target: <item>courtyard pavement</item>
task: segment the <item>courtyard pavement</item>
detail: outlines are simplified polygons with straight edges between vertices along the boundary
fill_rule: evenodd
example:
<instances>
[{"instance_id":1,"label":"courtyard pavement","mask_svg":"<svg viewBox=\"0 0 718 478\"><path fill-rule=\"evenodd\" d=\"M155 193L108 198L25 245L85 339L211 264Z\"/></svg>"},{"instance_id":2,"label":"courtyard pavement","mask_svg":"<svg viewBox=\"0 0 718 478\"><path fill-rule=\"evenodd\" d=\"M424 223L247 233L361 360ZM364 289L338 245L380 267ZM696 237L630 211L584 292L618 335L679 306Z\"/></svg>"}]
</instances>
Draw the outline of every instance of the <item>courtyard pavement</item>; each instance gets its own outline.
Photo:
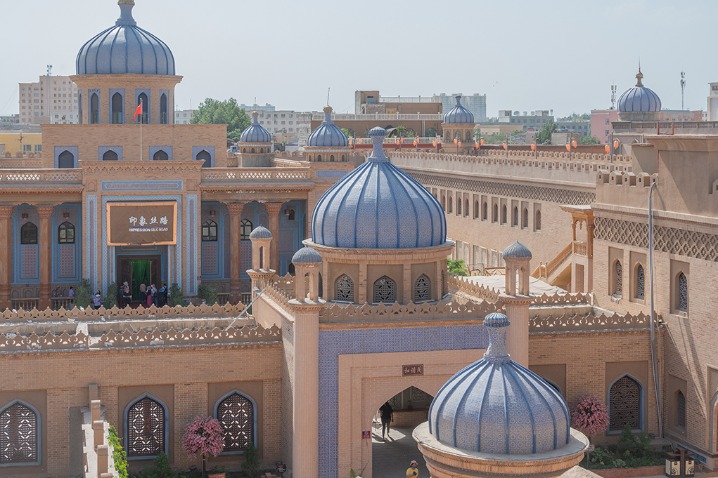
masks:
<instances>
[{"instance_id":1,"label":"courtyard pavement","mask_svg":"<svg viewBox=\"0 0 718 478\"><path fill-rule=\"evenodd\" d=\"M386 441L382 441L381 434L381 425L373 426L372 432L373 478L403 478L411 460L416 460L419 464L419 478L428 478L429 474L422 456L417 447L416 443L411 435L413 428L392 428Z\"/></svg>"}]
</instances>

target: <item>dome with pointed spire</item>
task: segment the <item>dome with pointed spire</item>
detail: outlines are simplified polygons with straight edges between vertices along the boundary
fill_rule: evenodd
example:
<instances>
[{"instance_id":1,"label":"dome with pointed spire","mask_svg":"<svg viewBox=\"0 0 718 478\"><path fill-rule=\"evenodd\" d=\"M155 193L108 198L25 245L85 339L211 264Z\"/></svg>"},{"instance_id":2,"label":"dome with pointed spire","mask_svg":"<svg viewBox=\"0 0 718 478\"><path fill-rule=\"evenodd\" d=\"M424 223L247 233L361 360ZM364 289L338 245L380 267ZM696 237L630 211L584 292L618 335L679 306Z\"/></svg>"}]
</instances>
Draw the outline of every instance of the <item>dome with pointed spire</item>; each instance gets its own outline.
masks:
<instances>
[{"instance_id":1,"label":"dome with pointed spire","mask_svg":"<svg viewBox=\"0 0 718 478\"><path fill-rule=\"evenodd\" d=\"M429 432L440 444L472 452L509 455L528 455L548 452L565 447L570 441L570 415L564 398L548 383L530 370L512 361L506 350L506 333L509 321L506 315L497 312L485 316L484 323L489 335L489 345L483 358L459 371L440 389L429 408Z\"/></svg>"},{"instance_id":2,"label":"dome with pointed spire","mask_svg":"<svg viewBox=\"0 0 718 478\"><path fill-rule=\"evenodd\" d=\"M334 123L331 116L333 111L331 106L327 106L323 109L325 116L324 121L309 135L306 146L315 147L348 147L348 138Z\"/></svg>"},{"instance_id":3,"label":"dome with pointed spire","mask_svg":"<svg viewBox=\"0 0 718 478\"><path fill-rule=\"evenodd\" d=\"M450 111L444 115L444 124L474 124L474 115L467 109L461 104L461 95L455 95L456 104Z\"/></svg>"},{"instance_id":4,"label":"dome with pointed spire","mask_svg":"<svg viewBox=\"0 0 718 478\"><path fill-rule=\"evenodd\" d=\"M253 111L251 115L252 117L252 124L242 132L240 138L240 142L263 143L271 143L271 135L258 121L258 111Z\"/></svg>"},{"instance_id":5,"label":"dome with pointed spire","mask_svg":"<svg viewBox=\"0 0 718 478\"><path fill-rule=\"evenodd\" d=\"M644 86L642 82L643 76L639 65L638 72L636 76L637 81L636 85L623 93L618 100L618 111L621 113L652 113L661 111L661 101L658 95L652 90Z\"/></svg>"},{"instance_id":6,"label":"dome with pointed spire","mask_svg":"<svg viewBox=\"0 0 718 478\"><path fill-rule=\"evenodd\" d=\"M383 142L386 132L383 128L377 127L371 130L369 134L373 141L373 152L366 162L341 179L319 199L312 216L312 241L317 244L331 247L348 248L392 249L420 248L437 246L446 244L446 221L441 205L422 185L391 163L384 153Z\"/></svg>"},{"instance_id":7,"label":"dome with pointed spire","mask_svg":"<svg viewBox=\"0 0 718 478\"><path fill-rule=\"evenodd\" d=\"M132 10L135 4L134 0L118 0L121 13L114 26L106 29L94 36L81 47L76 60L76 74L81 75L110 74L138 74L161 75L175 75L175 66L174 57L169 47L161 40L151 33L137 26L132 14Z\"/></svg>"}]
</instances>

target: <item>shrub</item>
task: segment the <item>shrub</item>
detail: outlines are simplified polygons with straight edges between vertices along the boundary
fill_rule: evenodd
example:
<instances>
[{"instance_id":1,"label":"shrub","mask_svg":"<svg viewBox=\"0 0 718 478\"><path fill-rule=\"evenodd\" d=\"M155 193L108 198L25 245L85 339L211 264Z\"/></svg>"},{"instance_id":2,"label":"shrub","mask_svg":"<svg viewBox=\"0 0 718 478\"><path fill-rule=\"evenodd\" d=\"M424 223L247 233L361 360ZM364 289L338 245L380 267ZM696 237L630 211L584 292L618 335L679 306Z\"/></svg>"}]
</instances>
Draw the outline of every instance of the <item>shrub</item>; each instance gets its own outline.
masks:
<instances>
[{"instance_id":1,"label":"shrub","mask_svg":"<svg viewBox=\"0 0 718 478\"><path fill-rule=\"evenodd\" d=\"M113 449L112 453L115 469L117 471L119 478L128 478L128 463L126 453L122 445L116 430L115 426L109 426L108 443Z\"/></svg>"},{"instance_id":2,"label":"shrub","mask_svg":"<svg viewBox=\"0 0 718 478\"><path fill-rule=\"evenodd\" d=\"M605 405L595 396L588 395L581 398L574 408L571 414L571 426L588 435L589 441L593 436L604 433L608 429L609 421L608 413Z\"/></svg>"},{"instance_id":3,"label":"shrub","mask_svg":"<svg viewBox=\"0 0 718 478\"><path fill-rule=\"evenodd\" d=\"M177 283L172 283L170 290L170 294L168 298L168 302L171 307L174 307L178 305L183 306L185 305L185 301L184 296L180 287Z\"/></svg>"},{"instance_id":4,"label":"shrub","mask_svg":"<svg viewBox=\"0 0 718 478\"><path fill-rule=\"evenodd\" d=\"M79 285L75 290L75 303L78 307L87 308L91 302L93 294L93 292L91 289L90 284L88 279L82 279Z\"/></svg>"},{"instance_id":5,"label":"shrub","mask_svg":"<svg viewBox=\"0 0 718 478\"><path fill-rule=\"evenodd\" d=\"M137 475L138 478L177 478L178 474L171 468L167 456L163 453L161 453L154 461L152 465Z\"/></svg>"},{"instance_id":6,"label":"shrub","mask_svg":"<svg viewBox=\"0 0 718 478\"><path fill-rule=\"evenodd\" d=\"M260 469L260 464L259 459L257 454L257 450L253 443L249 443L251 444L244 450L244 456L245 460L242 464L242 475L247 478L256 478L257 475Z\"/></svg>"},{"instance_id":7,"label":"shrub","mask_svg":"<svg viewBox=\"0 0 718 478\"><path fill-rule=\"evenodd\" d=\"M207 305L215 305L218 301L218 292L215 286L208 284L201 283L198 289L198 297L204 300Z\"/></svg>"},{"instance_id":8,"label":"shrub","mask_svg":"<svg viewBox=\"0 0 718 478\"><path fill-rule=\"evenodd\" d=\"M108 285L106 294L104 300L104 304L105 308L111 308L117 305L118 288L116 283L113 282Z\"/></svg>"}]
</instances>

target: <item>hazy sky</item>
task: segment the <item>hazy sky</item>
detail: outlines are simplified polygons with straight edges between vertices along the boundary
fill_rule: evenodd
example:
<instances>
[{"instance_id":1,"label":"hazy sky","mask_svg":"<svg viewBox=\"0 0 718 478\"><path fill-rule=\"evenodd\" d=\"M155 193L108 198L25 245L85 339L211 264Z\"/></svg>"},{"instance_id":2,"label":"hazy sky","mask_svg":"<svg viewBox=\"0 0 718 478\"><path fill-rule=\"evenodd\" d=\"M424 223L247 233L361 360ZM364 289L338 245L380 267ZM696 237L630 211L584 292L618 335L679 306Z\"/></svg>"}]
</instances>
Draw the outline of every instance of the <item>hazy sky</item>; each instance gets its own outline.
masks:
<instances>
[{"instance_id":1,"label":"hazy sky","mask_svg":"<svg viewBox=\"0 0 718 478\"><path fill-rule=\"evenodd\" d=\"M660 95L664 109L681 109L680 71L686 71L685 108L705 109L709 82L718 80L718 56L714 52L718 2L711 0L635 0L487 1L305 0L136 0L134 15L139 25L163 39L174 52L177 73L185 77L176 89L176 106L181 109L197 106L203 98L235 98L241 103L271 103L281 109L322 110L330 86L330 102L338 113L354 112L354 90L379 89L385 96L411 96L458 92L487 94L487 115L496 116L499 109L520 110L553 109L557 116L610 107L610 85L615 82L619 94L634 85L639 57L646 85ZM75 55L86 40L113 24L120 12L115 0L0 0L3 64L0 74L0 114L18 113L18 82L34 82L51 63L55 75L75 74Z\"/></svg>"}]
</instances>

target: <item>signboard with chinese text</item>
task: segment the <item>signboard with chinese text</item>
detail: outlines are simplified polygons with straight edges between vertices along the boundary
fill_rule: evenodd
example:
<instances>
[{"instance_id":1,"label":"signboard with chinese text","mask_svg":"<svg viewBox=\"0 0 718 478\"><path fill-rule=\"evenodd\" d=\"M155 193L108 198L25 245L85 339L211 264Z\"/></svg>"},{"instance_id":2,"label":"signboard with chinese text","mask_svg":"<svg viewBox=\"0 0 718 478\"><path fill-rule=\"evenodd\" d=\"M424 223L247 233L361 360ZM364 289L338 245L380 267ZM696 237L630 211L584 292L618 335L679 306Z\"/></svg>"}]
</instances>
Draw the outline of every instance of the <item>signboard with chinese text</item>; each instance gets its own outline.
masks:
<instances>
[{"instance_id":1,"label":"signboard with chinese text","mask_svg":"<svg viewBox=\"0 0 718 478\"><path fill-rule=\"evenodd\" d=\"M176 245L177 203L168 201L153 201L151 202L110 202L106 204L106 211L108 238L107 246L144 245Z\"/></svg>"},{"instance_id":2,"label":"signboard with chinese text","mask_svg":"<svg viewBox=\"0 0 718 478\"><path fill-rule=\"evenodd\" d=\"M424 375L424 364L411 364L409 365L402 365L402 376Z\"/></svg>"}]
</instances>

